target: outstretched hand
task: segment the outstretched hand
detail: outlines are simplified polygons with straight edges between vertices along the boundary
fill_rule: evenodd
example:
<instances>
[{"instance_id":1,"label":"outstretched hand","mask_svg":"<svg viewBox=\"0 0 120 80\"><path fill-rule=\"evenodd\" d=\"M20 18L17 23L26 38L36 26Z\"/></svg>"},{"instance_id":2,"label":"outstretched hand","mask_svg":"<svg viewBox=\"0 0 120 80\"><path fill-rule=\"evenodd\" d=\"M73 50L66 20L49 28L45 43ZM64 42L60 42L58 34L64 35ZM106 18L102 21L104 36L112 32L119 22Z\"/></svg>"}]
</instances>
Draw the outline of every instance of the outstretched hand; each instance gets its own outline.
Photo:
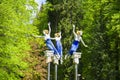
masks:
<instances>
[{"instance_id":1,"label":"outstretched hand","mask_svg":"<svg viewBox=\"0 0 120 80\"><path fill-rule=\"evenodd\" d=\"M86 44L85 47L88 47Z\"/></svg>"},{"instance_id":2,"label":"outstretched hand","mask_svg":"<svg viewBox=\"0 0 120 80\"><path fill-rule=\"evenodd\" d=\"M61 31L58 33L61 34Z\"/></svg>"},{"instance_id":3,"label":"outstretched hand","mask_svg":"<svg viewBox=\"0 0 120 80\"><path fill-rule=\"evenodd\" d=\"M75 25L73 23L73 28L75 28Z\"/></svg>"},{"instance_id":4,"label":"outstretched hand","mask_svg":"<svg viewBox=\"0 0 120 80\"><path fill-rule=\"evenodd\" d=\"M49 21L48 26L50 26L50 22Z\"/></svg>"},{"instance_id":5,"label":"outstretched hand","mask_svg":"<svg viewBox=\"0 0 120 80\"><path fill-rule=\"evenodd\" d=\"M35 35L33 34L30 35L33 37L35 37Z\"/></svg>"}]
</instances>

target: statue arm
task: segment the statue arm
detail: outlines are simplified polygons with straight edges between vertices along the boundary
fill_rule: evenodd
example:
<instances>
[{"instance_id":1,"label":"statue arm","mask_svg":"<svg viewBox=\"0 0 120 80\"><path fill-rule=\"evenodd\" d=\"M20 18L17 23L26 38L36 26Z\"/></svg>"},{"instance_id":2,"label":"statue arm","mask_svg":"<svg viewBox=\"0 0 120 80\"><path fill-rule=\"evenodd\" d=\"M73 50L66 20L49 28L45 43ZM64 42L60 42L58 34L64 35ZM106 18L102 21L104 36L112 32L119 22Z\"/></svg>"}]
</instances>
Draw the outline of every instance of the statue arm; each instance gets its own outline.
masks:
<instances>
[{"instance_id":1,"label":"statue arm","mask_svg":"<svg viewBox=\"0 0 120 80\"><path fill-rule=\"evenodd\" d=\"M75 25L73 25L73 34L76 35L75 30Z\"/></svg>"},{"instance_id":2,"label":"statue arm","mask_svg":"<svg viewBox=\"0 0 120 80\"><path fill-rule=\"evenodd\" d=\"M84 42L81 36L80 39L80 40L85 47L88 47Z\"/></svg>"},{"instance_id":3,"label":"statue arm","mask_svg":"<svg viewBox=\"0 0 120 80\"><path fill-rule=\"evenodd\" d=\"M60 36L60 38L62 38L61 33L62 32L59 32Z\"/></svg>"},{"instance_id":4,"label":"statue arm","mask_svg":"<svg viewBox=\"0 0 120 80\"><path fill-rule=\"evenodd\" d=\"M46 36L38 36L32 35L33 37L38 38L44 38Z\"/></svg>"},{"instance_id":5,"label":"statue arm","mask_svg":"<svg viewBox=\"0 0 120 80\"><path fill-rule=\"evenodd\" d=\"M55 40L57 38L50 38L51 40Z\"/></svg>"},{"instance_id":6,"label":"statue arm","mask_svg":"<svg viewBox=\"0 0 120 80\"><path fill-rule=\"evenodd\" d=\"M50 36L51 32L50 22L48 24L49 30L49 34Z\"/></svg>"}]
</instances>

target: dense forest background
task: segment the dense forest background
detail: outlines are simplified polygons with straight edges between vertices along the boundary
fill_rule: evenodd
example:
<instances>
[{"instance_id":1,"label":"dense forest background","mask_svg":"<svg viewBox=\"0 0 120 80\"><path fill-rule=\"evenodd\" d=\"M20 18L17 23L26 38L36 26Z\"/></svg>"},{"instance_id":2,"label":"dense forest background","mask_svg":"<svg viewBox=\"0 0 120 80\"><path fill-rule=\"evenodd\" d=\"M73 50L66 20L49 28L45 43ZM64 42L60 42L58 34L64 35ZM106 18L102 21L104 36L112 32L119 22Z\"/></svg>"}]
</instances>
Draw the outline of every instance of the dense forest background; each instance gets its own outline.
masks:
<instances>
[{"instance_id":1,"label":"dense forest background","mask_svg":"<svg viewBox=\"0 0 120 80\"><path fill-rule=\"evenodd\" d=\"M86 48L80 44L78 51L82 52L82 57L79 64L78 73L81 74L80 80L120 80L120 0L46 0L45 4L42 4L38 12L37 6L38 4L33 0L0 0L0 80L47 80L47 65L45 61L44 51L47 49L43 39L35 38L31 35L43 35L42 32L44 29L48 29L47 23L51 21L51 25L52 31L51 36L54 37L54 33L61 31L62 35L63 55L67 55L69 50L72 43L74 37L72 31L72 25L75 24L76 26L76 30L83 29L83 37L84 42L89 46ZM74 65L71 57L66 60L63 59L63 64L58 65L58 80L74 80ZM51 80L54 80L54 64L52 64L51 69ZM36 12L36 16L34 15Z\"/></svg>"}]
</instances>

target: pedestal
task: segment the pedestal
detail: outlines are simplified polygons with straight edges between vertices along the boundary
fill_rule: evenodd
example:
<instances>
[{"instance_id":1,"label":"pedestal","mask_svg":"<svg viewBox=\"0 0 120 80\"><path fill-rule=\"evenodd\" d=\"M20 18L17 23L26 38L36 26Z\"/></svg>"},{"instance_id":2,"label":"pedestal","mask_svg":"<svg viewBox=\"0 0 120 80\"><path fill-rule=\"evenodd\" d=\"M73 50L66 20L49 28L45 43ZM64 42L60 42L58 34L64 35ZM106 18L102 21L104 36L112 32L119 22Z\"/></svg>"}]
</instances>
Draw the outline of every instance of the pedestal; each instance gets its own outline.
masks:
<instances>
[{"instance_id":1,"label":"pedestal","mask_svg":"<svg viewBox=\"0 0 120 80\"><path fill-rule=\"evenodd\" d=\"M57 65L59 64L59 59L55 56L59 56L58 55L54 55L54 64L58 64Z\"/></svg>"},{"instance_id":2,"label":"pedestal","mask_svg":"<svg viewBox=\"0 0 120 80\"><path fill-rule=\"evenodd\" d=\"M46 59L46 63L48 63L52 62L53 52L54 51L46 50L45 53Z\"/></svg>"},{"instance_id":3,"label":"pedestal","mask_svg":"<svg viewBox=\"0 0 120 80\"><path fill-rule=\"evenodd\" d=\"M79 58L81 58L81 54L83 53L78 52L74 52L72 57L73 59L73 63L78 64L79 64Z\"/></svg>"}]
</instances>

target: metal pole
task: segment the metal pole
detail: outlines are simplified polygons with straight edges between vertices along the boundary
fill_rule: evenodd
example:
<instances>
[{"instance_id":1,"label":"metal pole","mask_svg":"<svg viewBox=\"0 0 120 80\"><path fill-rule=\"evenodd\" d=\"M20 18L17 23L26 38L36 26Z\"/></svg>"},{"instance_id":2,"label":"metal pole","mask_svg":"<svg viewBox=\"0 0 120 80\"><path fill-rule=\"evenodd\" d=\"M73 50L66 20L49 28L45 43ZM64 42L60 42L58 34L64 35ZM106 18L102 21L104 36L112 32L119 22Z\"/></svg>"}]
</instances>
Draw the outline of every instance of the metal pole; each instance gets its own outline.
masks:
<instances>
[{"instance_id":1,"label":"metal pole","mask_svg":"<svg viewBox=\"0 0 120 80\"><path fill-rule=\"evenodd\" d=\"M55 64L55 80L57 80L57 64Z\"/></svg>"},{"instance_id":2,"label":"metal pole","mask_svg":"<svg viewBox=\"0 0 120 80\"><path fill-rule=\"evenodd\" d=\"M74 52L73 57L72 55L73 59L73 63L75 64L75 80L78 80L78 70L79 58L81 58L81 53L79 52Z\"/></svg>"},{"instance_id":3,"label":"metal pole","mask_svg":"<svg viewBox=\"0 0 120 80\"><path fill-rule=\"evenodd\" d=\"M75 64L75 80L79 80L77 79L78 77L78 66L79 65Z\"/></svg>"},{"instance_id":4,"label":"metal pole","mask_svg":"<svg viewBox=\"0 0 120 80\"><path fill-rule=\"evenodd\" d=\"M50 80L50 61L48 64L48 80Z\"/></svg>"},{"instance_id":5,"label":"metal pole","mask_svg":"<svg viewBox=\"0 0 120 80\"><path fill-rule=\"evenodd\" d=\"M50 62L52 62L53 52L54 51L46 50L45 53L46 58L47 56L46 61L47 65L48 63L48 71L47 80L50 80Z\"/></svg>"},{"instance_id":6,"label":"metal pole","mask_svg":"<svg viewBox=\"0 0 120 80\"><path fill-rule=\"evenodd\" d=\"M78 80L80 80L80 78L81 74L76 75L78 76Z\"/></svg>"}]
</instances>

